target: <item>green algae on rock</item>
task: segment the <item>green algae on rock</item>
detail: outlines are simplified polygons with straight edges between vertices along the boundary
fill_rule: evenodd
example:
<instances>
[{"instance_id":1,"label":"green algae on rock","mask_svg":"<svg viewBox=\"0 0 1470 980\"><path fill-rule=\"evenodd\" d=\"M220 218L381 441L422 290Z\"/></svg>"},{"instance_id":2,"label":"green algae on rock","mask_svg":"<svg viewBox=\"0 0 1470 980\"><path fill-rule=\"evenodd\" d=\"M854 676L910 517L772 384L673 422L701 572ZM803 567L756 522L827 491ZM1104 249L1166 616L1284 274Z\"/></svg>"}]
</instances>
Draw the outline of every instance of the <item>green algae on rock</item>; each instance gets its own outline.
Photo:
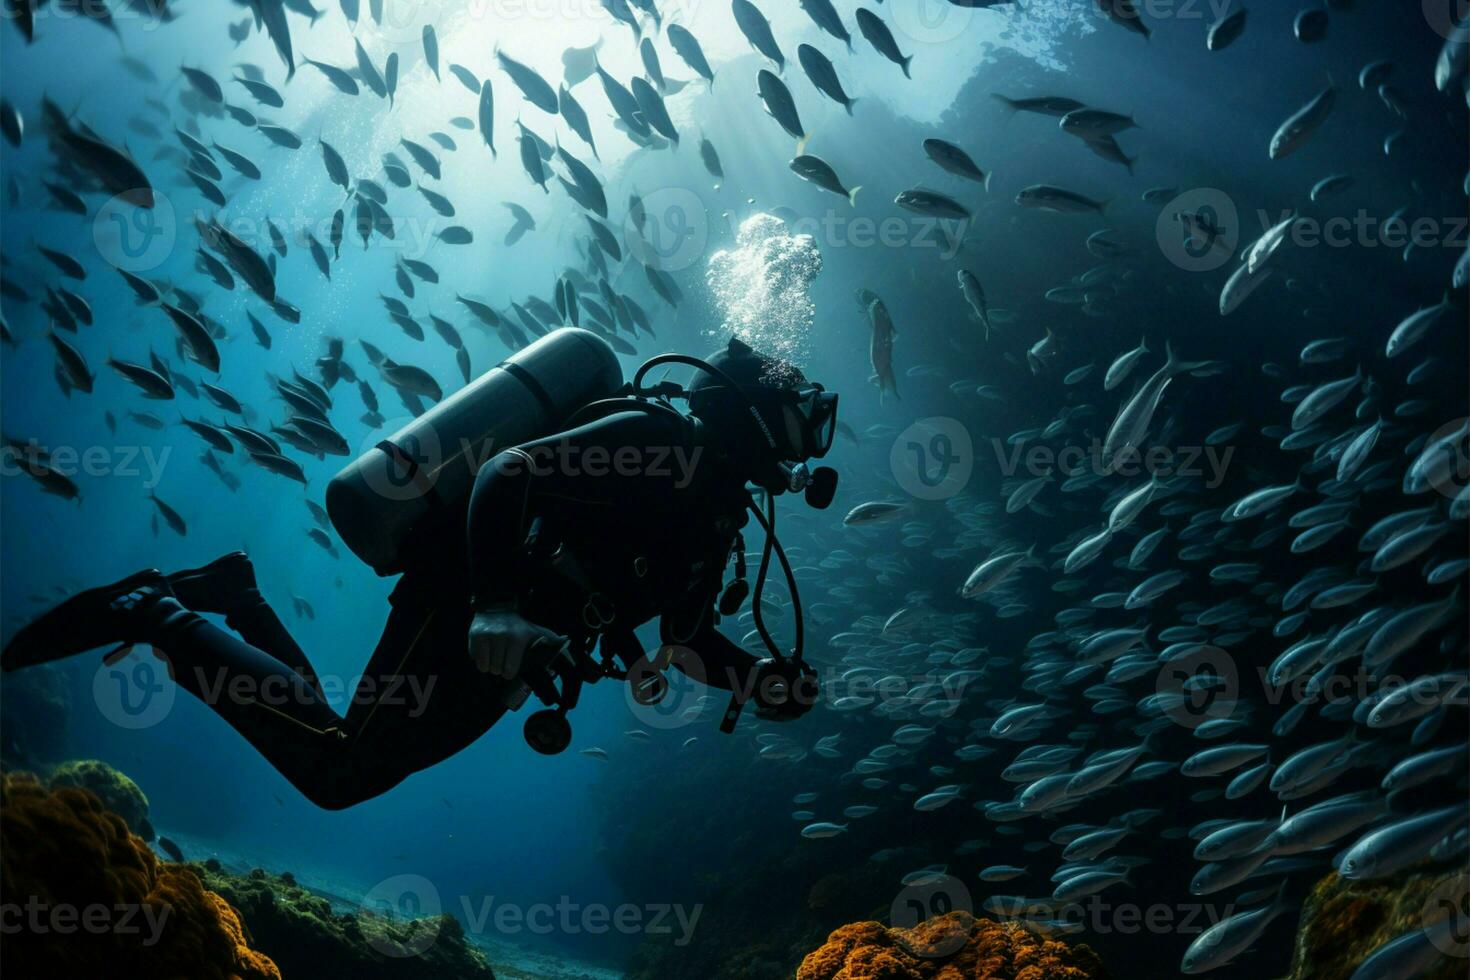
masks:
<instances>
[{"instance_id":1,"label":"green algae on rock","mask_svg":"<svg viewBox=\"0 0 1470 980\"><path fill-rule=\"evenodd\" d=\"M1434 915L1434 899L1448 888L1463 893L1463 886L1455 883L1468 873L1462 868L1407 871L1381 880L1349 881L1332 872L1318 882L1304 901L1288 980L1348 980L1365 960L1386 943L1426 925L1426 915ZM1423 980L1447 980L1466 977L1467 960L1446 955L1423 976ZM1457 895L1457 901L1464 902L1463 895Z\"/></svg>"},{"instance_id":2,"label":"green algae on rock","mask_svg":"<svg viewBox=\"0 0 1470 980\"><path fill-rule=\"evenodd\" d=\"M74 787L88 790L96 795L107 809L121 817L131 831L146 841L152 841L156 835L149 819L149 802L142 789L129 777L103 761L89 759L66 761L50 771L47 781L50 788Z\"/></svg>"},{"instance_id":3,"label":"green algae on rock","mask_svg":"<svg viewBox=\"0 0 1470 980\"><path fill-rule=\"evenodd\" d=\"M289 873L277 875L256 868L247 875L230 874L214 859L189 865L212 891L218 892L238 910L257 948L271 956L286 977L309 977L315 980L478 980L494 980L494 972L482 953L467 942L461 923L451 915L399 920L362 912L338 914L326 899L299 886Z\"/></svg>"}]
</instances>

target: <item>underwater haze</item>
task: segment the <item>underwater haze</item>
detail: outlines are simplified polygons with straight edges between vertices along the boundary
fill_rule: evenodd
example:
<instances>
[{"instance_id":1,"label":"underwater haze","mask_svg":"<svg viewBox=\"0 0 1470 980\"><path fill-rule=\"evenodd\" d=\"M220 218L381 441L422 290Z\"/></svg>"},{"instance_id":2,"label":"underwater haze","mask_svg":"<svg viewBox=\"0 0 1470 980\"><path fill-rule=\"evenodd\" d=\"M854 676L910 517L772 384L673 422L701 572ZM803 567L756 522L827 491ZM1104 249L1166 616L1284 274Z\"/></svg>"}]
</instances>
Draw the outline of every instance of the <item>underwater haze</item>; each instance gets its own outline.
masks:
<instances>
[{"instance_id":1,"label":"underwater haze","mask_svg":"<svg viewBox=\"0 0 1470 980\"><path fill-rule=\"evenodd\" d=\"M1470 569L1470 374L1466 311L1470 36L1456 3L869 0L453 0L19 1L0 24L3 479L0 483L0 608L5 639L63 597L149 567L176 571L239 549L342 710L379 637L393 585L357 558L318 508L340 468L543 334L574 323L611 343L627 377L656 353L714 354L734 334L840 394L836 502L818 511L790 493L775 503L822 696L807 716L780 726L746 713L732 735L717 729L727 698L678 676L661 704L640 706L617 679L584 691L567 752L538 755L521 736L527 705L459 754L346 811L316 808L204 705L180 693L145 647L104 665L96 652L4 676L0 762L43 775L74 759L105 761L146 792L150 823L190 860L290 875L342 912L454 915L500 977L929 977L958 956L967 976L1411 977L1463 975L1470 947L1466 582ZM797 604L776 565L759 602L780 643L792 644ZM726 636L765 656L749 605L720 624ZM321 386L321 427L292 424L302 398ZM240 428L276 438L280 452L252 460ZM877 944L898 964L885 974L860 954ZM828 944L834 929L871 920L875 929ZM947 942L915 938L942 920Z\"/></svg>"}]
</instances>

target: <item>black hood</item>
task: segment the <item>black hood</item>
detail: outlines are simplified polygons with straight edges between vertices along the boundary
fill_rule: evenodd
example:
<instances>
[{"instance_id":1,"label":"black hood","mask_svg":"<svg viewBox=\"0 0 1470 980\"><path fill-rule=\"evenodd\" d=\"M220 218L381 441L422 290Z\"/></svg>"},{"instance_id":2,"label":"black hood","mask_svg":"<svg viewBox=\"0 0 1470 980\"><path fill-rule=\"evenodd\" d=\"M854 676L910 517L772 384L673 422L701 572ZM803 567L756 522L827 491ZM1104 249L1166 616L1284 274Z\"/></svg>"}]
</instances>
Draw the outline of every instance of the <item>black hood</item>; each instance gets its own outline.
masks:
<instances>
[{"instance_id":1,"label":"black hood","mask_svg":"<svg viewBox=\"0 0 1470 980\"><path fill-rule=\"evenodd\" d=\"M792 363L757 352L735 337L730 340L726 348L707 360L740 389L732 390L725 378L704 369L697 372L689 386L689 409L710 432L710 441L724 447L733 464L754 481L764 486L784 482L775 471L777 462L802 460L800 447L791 445L782 412L783 393L806 384L805 375Z\"/></svg>"}]
</instances>

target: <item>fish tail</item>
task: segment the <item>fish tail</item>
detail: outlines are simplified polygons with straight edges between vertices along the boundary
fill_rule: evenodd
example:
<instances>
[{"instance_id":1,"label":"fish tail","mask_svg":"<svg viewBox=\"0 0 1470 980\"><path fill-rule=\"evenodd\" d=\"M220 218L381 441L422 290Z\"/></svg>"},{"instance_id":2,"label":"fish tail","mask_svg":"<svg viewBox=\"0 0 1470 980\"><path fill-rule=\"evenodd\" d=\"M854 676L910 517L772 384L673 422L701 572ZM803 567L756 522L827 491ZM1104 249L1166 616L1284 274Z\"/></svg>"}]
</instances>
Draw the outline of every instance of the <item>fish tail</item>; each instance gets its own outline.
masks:
<instances>
[{"instance_id":1,"label":"fish tail","mask_svg":"<svg viewBox=\"0 0 1470 980\"><path fill-rule=\"evenodd\" d=\"M913 59L912 55L900 59L900 64L905 78L911 78L910 69L910 65Z\"/></svg>"},{"instance_id":2,"label":"fish tail","mask_svg":"<svg viewBox=\"0 0 1470 980\"><path fill-rule=\"evenodd\" d=\"M805 154L805 148L810 138L811 134L807 133L802 135L798 140L796 148L796 155L800 156Z\"/></svg>"},{"instance_id":3,"label":"fish tail","mask_svg":"<svg viewBox=\"0 0 1470 980\"><path fill-rule=\"evenodd\" d=\"M861 184L851 189L848 194L848 198L850 206L855 207L855 201L858 193L862 188Z\"/></svg>"},{"instance_id":4,"label":"fish tail","mask_svg":"<svg viewBox=\"0 0 1470 980\"><path fill-rule=\"evenodd\" d=\"M982 184L986 191L989 192L992 179L994 175L993 171L986 174L983 179Z\"/></svg>"},{"instance_id":5,"label":"fish tail","mask_svg":"<svg viewBox=\"0 0 1470 980\"><path fill-rule=\"evenodd\" d=\"M852 107L859 100L855 98L848 98L844 105L844 107L848 115L851 116L853 111Z\"/></svg>"}]
</instances>

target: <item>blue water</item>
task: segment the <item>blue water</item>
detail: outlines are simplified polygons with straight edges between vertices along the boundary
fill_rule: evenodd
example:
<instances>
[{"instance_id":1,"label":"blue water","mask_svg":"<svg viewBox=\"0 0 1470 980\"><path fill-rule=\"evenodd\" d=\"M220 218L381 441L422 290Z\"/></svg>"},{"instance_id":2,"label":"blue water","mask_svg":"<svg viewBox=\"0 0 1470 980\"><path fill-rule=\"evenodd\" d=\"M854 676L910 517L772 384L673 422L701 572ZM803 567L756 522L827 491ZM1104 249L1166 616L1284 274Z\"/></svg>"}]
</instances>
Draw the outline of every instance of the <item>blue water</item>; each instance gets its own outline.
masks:
<instances>
[{"instance_id":1,"label":"blue water","mask_svg":"<svg viewBox=\"0 0 1470 980\"><path fill-rule=\"evenodd\" d=\"M841 399L842 418L863 440L840 439L831 459L845 482L831 513L815 516L784 500L784 525L810 565L835 548L904 562L908 574L873 584L810 632L817 646L865 612L885 619L918 590L946 605L977 556L932 555L947 543L941 505L918 505L939 536L915 547L895 533L854 536L838 519L865 499L905 499L890 453L896 432L931 415L961 420L977 446L968 493L995 502L1009 484L989 441L1049 421L1068 398L1061 375L1089 362L1100 435L1121 392L1102 397L1098 381L1111 359L1149 334L1153 370L1166 337L1184 357L1229 361L1226 378L1173 384L1171 411L1193 431L1248 420L1233 489L1291 481L1293 464L1256 437L1282 385L1261 378L1261 361L1291 363L1307 340L1345 336L1358 348L1332 371L1377 358L1389 329L1412 310L1437 302L1463 245L1423 249L1295 249L1290 274L1303 288L1273 287L1224 320L1216 301L1230 266L1208 274L1183 273L1160 258L1160 206L1139 199L1146 188L1223 188L1237 205L1243 245L1332 171L1356 175L1352 190L1317 213L1430 216L1447 226L1464 213L1465 103L1432 91L1430 68L1442 38L1394 5L1373 3L1333 17L1329 40L1309 47L1291 37L1291 6L1252 7L1246 36L1224 52L1205 51L1206 12L1157 18L1149 41L1057 2L991 12L892 0L880 9L914 64L910 81L857 35L850 3L837 3L855 38L851 56L793 5L766 4L810 142L858 194L855 208L788 171L793 142L760 107L754 76L764 66L721 3L679 11L716 68L714 87L697 80L667 101L682 138L677 149L639 150L616 128L595 77L574 90L591 117L600 161L566 127L526 102L492 60L494 44L558 83L563 49L602 40L600 63L623 82L642 69L630 33L591 3L522 17L473 3L431 4L442 64L463 63L496 86L496 156L450 117L475 117L475 99L445 70L437 83L421 61L422 10L385 29L363 17L356 35L380 68L390 51L402 58L395 103L340 94L307 65L290 82L263 31L234 46L225 30L246 8L191 3L166 26L118 16L120 38L93 24L46 15L29 46L9 27L0 33L0 92L26 116L26 141L0 159L21 200L4 208L5 277L36 293L57 278L34 244L72 253L89 269L78 290L98 316L73 339L98 376L93 394L59 392L39 308L6 300L5 319L20 343L3 351L3 429L9 437L96 454L76 502L45 495L22 474L0 480L0 601L7 636L54 597L146 567L181 568L245 548L265 591L323 677L356 678L379 635L390 586L338 545L336 560L305 537L312 524L298 485L226 457L242 485L232 494L197 459L204 447L175 417L220 417L207 402L150 403L103 365L108 355L144 363L152 349L192 378L216 381L258 411L257 428L282 417L266 375L308 374L329 337L342 337L359 376L372 377L359 338L457 388L454 354L426 324L431 311L458 324L478 374L508 354L453 301L457 291L504 309L531 293L545 298L588 236L579 208L557 187L543 194L520 169L514 119L579 155L606 184L612 227L622 235L630 192L646 201L659 259L686 296L676 311L653 293L636 261L625 261L610 280L649 311L658 339L639 337L624 370L661 351L712 352L730 321L756 322ZM375 799L335 814L310 805L207 709L181 694L157 721L135 731L113 723L89 661L67 665L74 695L67 754L108 760L144 786L162 832L356 895L405 872L429 878L452 912L463 895L514 903L620 904L635 889L611 867L619 831L638 821L630 780L668 781L696 827L759 796L753 825L800 846L785 802L760 793L761 776L742 769L726 793L677 793L686 770L718 763L622 736L638 723L615 684L590 689L575 714L575 750L551 759L532 753L511 717L464 752ZM135 305L91 219L46 208L42 96L134 154L162 198L152 225L131 230L175 240L141 275L187 287L226 331L218 380L175 355L173 330L160 310ZM321 241L343 194L327 180L316 138L341 150L353 178L375 176L402 135L432 147L444 165L443 180L424 182L451 199L476 242L452 247L431 237L443 224L412 190L390 189L399 240L362 246L350 225L328 283L293 233L309 225ZM753 289L722 300L705 278L715 251L737 248L740 223L761 211L792 220L822 258L804 303L751 308ZM194 216L219 214L247 232L269 216L292 240L276 271L277 292L302 310L299 326L280 321L242 284L226 293L194 270ZM201 67L223 82L239 62L253 63L287 96L284 110L255 106L241 87L225 81L227 99L299 134L301 150L280 149L226 117L191 117L178 66ZM1137 161L1134 173L1093 156L1043 116L1005 113L990 94L1068 96L1139 118L1118 140ZM215 209L156 148L196 122L204 135L260 163L264 180L225 177L228 208ZM1042 296L1097 263L1082 242L1104 226L1135 248L1133 277L1094 319ZM1411 396L1440 398L1424 429L1464 411L1463 321L1407 360L1441 352L1441 386L1427 395L1384 375L1387 405ZM893 195L915 185L952 193L975 211L957 257L927 220L895 209ZM869 321L852 294L861 287L881 295L895 323L899 401L869 383ZM1331 79L1341 90L1333 117L1305 148L1282 162L1266 157L1271 132ZM423 343L405 337L382 311L399 255L433 263L443 279L407 301L429 334ZM351 66L353 32L334 5L315 25L289 15L297 54ZM516 934L512 941L601 963L619 964L638 937ZM1016 207L1017 191L1045 181L1110 202L1106 215L1052 215ZM851 117L812 88L794 61L800 41L823 49L858 102ZM936 134L961 144L993 178L987 191L936 170L919 145ZM992 306L1014 314L987 345L954 284L960 266L979 274ZM1401 122L1355 81L1362 65L1391 59L1411 117ZM375 443L352 385L339 385L332 419L355 452ZM1047 513L995 517L987 541L1059 540ZM1018 644L1051 625L1045 581L1036 580L1036 617L982 628ZM1033 378L1023 355L1051 329L1062 343L1061 365ZM314 501L343 460L287 453L304 467ZM538 229L506 248L507 200L530 209ZM185 518L187 537L153 524L152 490ZM717 146L727 179L715 182L698 162L701 135ZM124 53L149 65L160 81L144 84L118 64ZM391 429L405 418L386 384L375 384ZM156 410L168 427L155 432L127 419L127 411ZM660 37L664 75L694 77ZM139 115L164 127L161 144L126 128ZM819 603L834 580L811 569L802 581ZM813 717L796 736L808 745L834 727ZM255 345L245 310L270 329L271 350ZM679 866L678 848L719 849L715 841L670 841L669 864ZM615 745L614 769L574 751ZM1002 385L1004 405L974 398L975 384ZM292 595L311 603L315 619L291 615ZM443 152L427 136L448 132L459 149ZM1402 142L1385 158L1382 139L1402 127ZM148 96L168 104L167 120L143 105ZM107 195L86 193L93 214Z\"/></svg>"}]
</instances>

